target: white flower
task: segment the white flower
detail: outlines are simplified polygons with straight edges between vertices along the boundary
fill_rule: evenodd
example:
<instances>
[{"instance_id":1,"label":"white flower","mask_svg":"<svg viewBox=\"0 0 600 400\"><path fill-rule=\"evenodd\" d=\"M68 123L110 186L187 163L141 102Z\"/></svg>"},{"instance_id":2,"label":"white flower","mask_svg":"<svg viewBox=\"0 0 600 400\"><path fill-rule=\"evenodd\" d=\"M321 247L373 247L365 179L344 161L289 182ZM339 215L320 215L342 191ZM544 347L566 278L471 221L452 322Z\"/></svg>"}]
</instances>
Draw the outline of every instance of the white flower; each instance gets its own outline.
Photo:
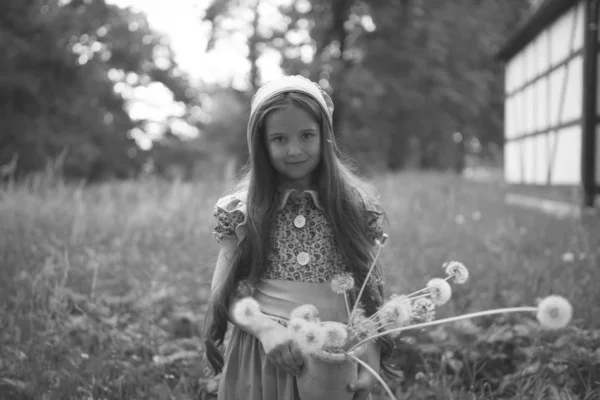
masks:
<instances>
[{"instance_id":1,"label":"white flower","mask_svg":"<svg viewBox=\"0 0 600 400\"><path fill-rule=\"evenodd\" d=\"M571 263L573 262L575 258L573 253L571 252L567 252L562 255L562 261L566 263Z\"/></svg>"},{"instance_id":2,"label":"white flower","mask_svg":"<svg viewBox=\"0 0 600 400\"><path fill-rule=\"evenodd\" d=\"M299 318L294 318L289 321L289 322L287 327L289 332L293 334L294 335L298 335L301 331L303 327L307 322L305 319Z\"/></svg>"},{"instance_id":3,"label":"white flower","mask_svg":"<svg viewBox=\"0 0 600 400\"><path fill-rule=\"evenodd\" d=\"M448 276L452 276L455 283L462 284L466 282L469 277L469 272L467 268L461 263L456 261L452 261L444 265L445 269Z\"/></svg>"},{"instance_id":4,"label":"white flower","mask_svg":"<svg viewBox=\"0 0 600 400\"><path fill-rule=\"evenodd\" d=\"M411 323L424 323L433 321L435 318L436 313L435 310L424 310L426 311L415 313L413 313L411 321Z\"/></svg>"},{"instance_id":5,"label":"white flower","mask_svg":"<svg viewBox=\"0 0 600 400\"><path fill-rule=\"evenodd\" d=\"M255 299L251 297L246 297L237 301L234 306L232 312L234 318L238 321L243 324L247 324L255 317L262 314L259 303Z\"/></svg>"},{"instance_id":6,"label":"white flower","mask_svg":"<svg viewBox=\"0 0 600 400\"><path fill-rule=\"evenodd\" d=\"M437 305L441 305L445 303L450 299L452 292L450 285L444 279L438 278L433 278L427 283L426 287L428 288L430 296L433 302Z\"/></svg>"},{"instance_id":7,"label":"white flower","mask_svg":"<svg viewBox=\"0 0 600 400\"><path fill-rule=\"evenodd\" d=\"M350 274L346 273L336 275L332 280L331 283L332 290L338 294L343 294L353 288L355 283L353 278Z\"/></svg>"},{"instance_id":8,"label":"white flower","mask_svg":"<svg viewBox=\"0 0 600 400\"><path fill-rule=\"evenodd\" d=\"M353 316L351 325L354 335L360 339L368 337L376 333L378 328L378 325L376 321L367 317L366 316L362 308L358 308L355 312L355 315Z\"/></svg>"},{"instance_id":9,"label":"white flower","mask_svg":"<svg viewBox=\"0 0 600 400\"><path fill-rule=\"evenodd\" d=\"M314 305L310 304L305 304L295 308L290 315L290 320L296 318L300 318L309 321L315 322L319 320L319 311Z\"/></svg>"},{"instance_id":10,"label":"white flower","mask_svg":"<svg viewBox=\"0 0 600 400\"><path fill-rule=\"evenodd\" d=\"M430 299L426 298L417 298L413 303L413 309L415 313L423 313L434 310L435 306L435 305Z\"/></svg>"},{"instance_id":11,"label":"white flower","mask_svg":"<svg viewBox=\"0 0 600 400\"><path fill-rule=\"evenodd\" d=\"M364 309L360 306L358 306L354 311L349 322L349 326L352 326L359 322L364 320L366 318Z\"/></svg>"},{"instance_id":12,"label":"white flower","mask_svg":"<svg viewBox=\"0 0 600 400\"><path fill-rule=\"evenodd\" d=\"M548 329L559 329L565 327L571 320L573 310L571 304L563 297L555 295L551 295L543 299L542 299L538 306L537 318L542 326Z\"/></svg>"},{"instance_id":13,"label":"white flower","mask_svg":"<svg viewBox=\"0 0 600 400\"><path fill-rule=\"evenodd\" d=\"M324 348L340 348L345 344L348 337L348 333L347 328L345 325L338 323L323 323L322 326L324 333Z\"/></svg>"},{"instance_id":14,"label":"white flower","mask_svg":"<svg viewBox=\"0 0 600 400\"><path fill-rule=\"evenodd\" d=\"M412 313L412 306L409 299L405 296L393 296L388 302L384 303L379 312L378 312L382 325L395 324L400 326L409 320Z\"/></svg>"},{"instance_id":15,"label":"white flower","mask_svg":"<svg viewBox=\"0 0 600 400\"><path fill-rule=\"evenodd\" d=\"M321 325L317 322L306 322L302 327L299 333L298 343L303 350L307 352L311 352L317 350L322 349L325 342L325 334L324 330Z\"/></svg>"}]
</instances>

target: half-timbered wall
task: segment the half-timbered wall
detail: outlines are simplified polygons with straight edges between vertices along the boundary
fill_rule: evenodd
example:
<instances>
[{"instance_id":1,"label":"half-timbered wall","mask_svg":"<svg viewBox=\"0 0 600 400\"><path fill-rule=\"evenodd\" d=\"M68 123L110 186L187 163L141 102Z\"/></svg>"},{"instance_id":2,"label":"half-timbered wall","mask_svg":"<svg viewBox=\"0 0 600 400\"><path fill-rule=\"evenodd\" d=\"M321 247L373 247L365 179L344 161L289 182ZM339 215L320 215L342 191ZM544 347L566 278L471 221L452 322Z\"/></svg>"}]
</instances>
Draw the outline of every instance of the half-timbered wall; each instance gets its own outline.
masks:
<instances>
[{"instance_id":1,"label":"half-timbered wall","mask_svg":"<svg viewBox=\"0 0 600 400\"><path fill-rule=\"evenodd\" d=\"M507 183L550 185L579 185L581 181L582 133L583 47L584 40L585 2L582 0L549 26L507 63L505 82L506 97L505 106L505 136L504 169L505 179ZM597 132L600 140L600 124Z\"/></svg>"}]
</instances>

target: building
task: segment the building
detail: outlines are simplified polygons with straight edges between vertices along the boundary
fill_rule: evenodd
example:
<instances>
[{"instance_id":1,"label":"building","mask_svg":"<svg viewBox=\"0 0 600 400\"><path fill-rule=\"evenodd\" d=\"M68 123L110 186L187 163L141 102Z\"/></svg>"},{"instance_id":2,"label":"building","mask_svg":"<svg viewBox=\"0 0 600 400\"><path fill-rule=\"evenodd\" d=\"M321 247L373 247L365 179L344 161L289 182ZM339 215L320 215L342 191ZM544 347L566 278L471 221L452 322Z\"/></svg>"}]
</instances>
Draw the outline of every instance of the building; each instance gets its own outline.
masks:
<instances>
[{"instance_id":1,"label":"building","mask_svg":"<svg viewBox=\"0 0 600 400\"><path fill-rule=\"evenodd\" d=\"M598 16L600 0L541 0L532 15L521 25L498 53L497 57L505 63L505 109L504 180L513 187L527 187L535 189L536 193L565 190L577 192L580 204L586 206L597 204L600 196L600 112L598 68Z\"/></svg>"}]
</instances>

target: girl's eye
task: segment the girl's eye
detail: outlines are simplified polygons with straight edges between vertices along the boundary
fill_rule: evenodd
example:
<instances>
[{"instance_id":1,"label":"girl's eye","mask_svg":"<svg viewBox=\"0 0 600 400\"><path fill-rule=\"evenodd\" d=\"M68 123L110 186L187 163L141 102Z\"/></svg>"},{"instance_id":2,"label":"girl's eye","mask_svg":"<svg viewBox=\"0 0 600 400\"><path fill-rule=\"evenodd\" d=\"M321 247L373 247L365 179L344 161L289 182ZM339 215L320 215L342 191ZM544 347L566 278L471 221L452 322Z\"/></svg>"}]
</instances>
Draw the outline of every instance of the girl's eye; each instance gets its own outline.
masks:
<instances>
[{"instance_id":1,"label":"girl's eye","mask_svg":"<svg viewBox=\"0 0 600 400\"><path fill-rule=\"evenodd\" d=\"M285 138L281 136L277 137L275 137L271 139L272 142L277 143L283 143L285 140Z\"/></svg>"},{"instance_id":2,"label":"girl's eye","mask_svg":"<svg viewBox=\"0 0 600 400\"><path fill-rule=\"evenodd\" d=\"M307 132L303 133L303 138L305 139L309 139L315 136L316 135L312 132Z\"/></svg>"}]
</instances>

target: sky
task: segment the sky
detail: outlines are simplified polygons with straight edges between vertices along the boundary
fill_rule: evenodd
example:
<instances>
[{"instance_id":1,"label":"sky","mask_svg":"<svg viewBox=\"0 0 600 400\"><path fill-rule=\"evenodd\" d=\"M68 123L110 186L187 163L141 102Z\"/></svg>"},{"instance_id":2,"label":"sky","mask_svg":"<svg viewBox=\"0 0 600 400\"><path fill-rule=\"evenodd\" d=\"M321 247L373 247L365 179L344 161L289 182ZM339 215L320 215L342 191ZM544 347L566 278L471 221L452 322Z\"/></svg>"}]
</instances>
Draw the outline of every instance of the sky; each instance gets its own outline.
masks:
<instances>
[{"instance_id":1,"label":"sky","mask_svg":"<svg viewBox=\"0 0 600 400\"><path fill-rule=\"evenodd\" d=\"M152 28L169 36L180 67L191 75L193 79L209 83L233 84L231 85L242 90L246 84L246 77L249 70L249 65L245 56L246 48L243 37L233 36L224 42L218 42L213 50L208 53L205 52L209 35L210 24L202 21L205 9L213 1L209 0L107 0L107 2L123 7L131 6L146 13L149 23ZM259 66L264 79L269 80L281 74L275 54L262 58Z\"/></svg>"},{"instance_id":2,"label":"sky","mask_svg":"<svg viewBox=\"0 0 600 400\"><path fill-rule=\"evenodd\" d=\"M206 51L210 30L210 23L203 21L204 12L212 0L105 0L120 7L131 7L145 13L151 28L170 37L172 49L179 67L188 73L194 83L219 84L233 87L240 90L248 89L248 76L250 65L246 57L247 52L246 35L236 34L216 42L210 52ZM146 150L152 146L152 141L161 137L167 127L166 122L170 116L176 116L181 113L181 105L175 103L171 92L160 84L152 84L147 87L137 88L134 92L134 99L129 98L127 109L132 119L153 120L145 125L144 129L136 128L130 133L140 146ZM264 54L257 62L263 82L283 75L279 66L279 54L274 52ZM269 26L281 21L275 6L290 0L272 0L260 4L261 22ZM173 132L184 137L195 137L201 133L198 129L181 121L168 123ZM227 21L234 29L238 21Z\"/></svg>"}]
</instances>

